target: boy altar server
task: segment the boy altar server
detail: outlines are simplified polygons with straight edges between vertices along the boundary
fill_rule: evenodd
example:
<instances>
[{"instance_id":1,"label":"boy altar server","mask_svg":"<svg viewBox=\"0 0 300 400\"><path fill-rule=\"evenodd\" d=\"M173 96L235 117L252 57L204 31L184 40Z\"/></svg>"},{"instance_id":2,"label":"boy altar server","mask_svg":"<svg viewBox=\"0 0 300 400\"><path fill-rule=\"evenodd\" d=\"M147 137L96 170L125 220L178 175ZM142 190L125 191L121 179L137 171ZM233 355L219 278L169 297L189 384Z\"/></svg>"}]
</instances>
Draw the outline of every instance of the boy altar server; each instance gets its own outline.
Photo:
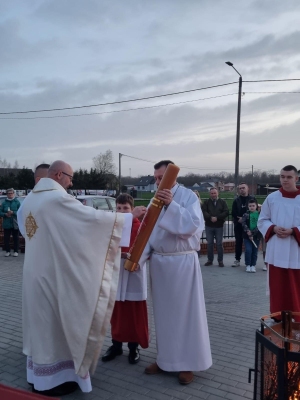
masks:
<instances>
[{"instance_id":1,"label":"boy altar server","mask_svg":"<svg viewBox=\"0 0 300 400\"><path fill-rule=\"evenodd\" d=\"M147 298L147 273L146 268L142 268L134 272L130 272L124 269L124 262L127 257L127 254L135 239L140 225L138 218L134 218L132 225L130 244L127 248L121 247L122 255L119 280L116 300L111 320L112 347L111 345L102 358L104 362L112 360L117 356L123 354L122 346L123 342L128 342L129 353L128 360L130 364L136 364L140 358L138 344L143 348L147 348L149 344L148 322L146 298ZM121 194L116 198L117 212L130 213L134 210L134 201L131 195L125 194ZM144 207L145 212L147 207Z\"/></svg>"},{"instance_id":2,"label":"boy altar server","mask_svg":"<svg viewBox=\"0 0 300 400\"><path fill-rule=\"evenodd\" d=\"M298 179L298 173L296 168L292 165L288 165L280 171L280 180L282 187L268 196L262 206L260 216L258 222L258 228L264 236L267 244L266 255L265 261L269 264L270 309L271 313L287 310L296 312L300 312L300 237L300 190L295 186Z\"/></svg>"}]
</instances>

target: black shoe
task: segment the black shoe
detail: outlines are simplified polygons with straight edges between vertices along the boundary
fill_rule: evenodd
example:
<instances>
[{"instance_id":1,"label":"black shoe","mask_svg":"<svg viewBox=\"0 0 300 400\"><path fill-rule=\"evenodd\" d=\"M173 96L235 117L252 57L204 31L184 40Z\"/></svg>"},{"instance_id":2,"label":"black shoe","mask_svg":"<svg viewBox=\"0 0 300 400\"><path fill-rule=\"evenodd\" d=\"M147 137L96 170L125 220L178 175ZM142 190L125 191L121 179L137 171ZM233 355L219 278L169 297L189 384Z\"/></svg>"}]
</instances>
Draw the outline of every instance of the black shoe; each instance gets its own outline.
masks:
<instances>
[{"instance_id":1,"label":"black shoe","mask_svg":"<svg viewBox=\"0 0 300 400\"><path fill-rule=\"evenodd\" d=\"M48 390L40 391L36 390L32 385L32 392L35 393L45 396L59 397L70 394L77 390L79 387L77 383L75 382L67 382Z\"/></svg>"},{"instance_id":2,"label":"black shoe","mask_svg":"<svg viewBox=\"0 0 300 400\"><path fill-rule=\"evenodd\" d=\"M213 265L213 262L212 262L208 260L204 265L205 266L209 266Z\"/></svg>"},{"instance_id":3,"label":"black shoe","mask_svg":"<svg viewBox=\"0 0 300 400\"><path fill-rule=\"evenodd\" d=\"M136 349L130 350L128 357L128 360L130 364L135 364L139 362L140 358L139 350L137 347Z\"/></svg>"},{"instance_id":4,"label":"black shoe","mask_svg":"<svg viewBox=\"0 0 300 400\"><path fill-rule=\"evenodd\" d=\"M112 346L109 347L103 357L102 356L102 361L105 362L112 360L117 356L123 354L123 352L122 348L119 349L112 345Z\"/></svg>"}]
</instances>

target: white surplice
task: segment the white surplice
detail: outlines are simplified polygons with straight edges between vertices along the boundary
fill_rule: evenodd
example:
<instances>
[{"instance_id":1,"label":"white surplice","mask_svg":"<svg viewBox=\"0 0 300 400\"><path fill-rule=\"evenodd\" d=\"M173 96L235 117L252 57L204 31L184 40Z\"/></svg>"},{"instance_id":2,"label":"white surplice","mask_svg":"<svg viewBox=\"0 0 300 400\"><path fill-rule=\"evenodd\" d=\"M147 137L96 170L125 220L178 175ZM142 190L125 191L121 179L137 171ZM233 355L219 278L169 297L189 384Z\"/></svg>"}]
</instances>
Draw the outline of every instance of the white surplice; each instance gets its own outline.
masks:
<instances>
[{"instance_id":1,"label":"white surplice","mask_svg":"<svg viewBox=\"0 0 300 400\"><path fill-rule=\"evenodd\" d=\"M285 197L280 190L278 190L268 195L262 206L258 222L258 228L265 238L268 229L273 225L276 225L287 229L294 228L300 229L300 194L294 198ZM265 262L281 268L300 269L300 248L298 243L293 235L283 239L276 236L278 235L272 235L267 243Z\"/></svg>"},{"instance_id":2,"label":"white surplice","mask_svg":"<svg viewBox=\"0 0 300 400\"><path fill-rule=\"evenodd\" d=\"M204 227L204 221L198 198L193 192L176 184L172 189L173 200L167 208L162 211L151 235L140 261L142 266L150 254L150 273L157 346L157 363L160 368L166 371L199 371L207 369L212 365L212 361L201 272L197 252Z\"/></svg>"},{"instance_id":3,"label":"white surplice","mask_svg":"<svg viewBox=\"0 0 300 400\"><path fill-rule=\"evenodd\" d=\"M147 299L147 273L146 266L136 271L130 272L124 269L124 265L125 259L121 259L120 273L119 277L119 281L117 291L116 301L126 301L124 300L133 301L142 301Z\"/></svg>"},{"instance_id":4,"label":"white surplice","mask_svg":"<svg viewBox=\"0 0 300 400\"><path fill-rule=\"evenodd\" d=\"M29 382L34 384L36 390L47 390L67 381L77 381L83 391L91 391L89 371L93 372L96 366L113 309L118 282L120 262L120 250L119 246L124 224L124 214L106 212L87 207L71 196L55 180L45 178L40 180L33 190L24 201L18 217L19 226L25 238L26 248L23 275L23 353L28 356L27 375ZM129 246L130 233L123 244Z\"/></svg>"}]
</instances>

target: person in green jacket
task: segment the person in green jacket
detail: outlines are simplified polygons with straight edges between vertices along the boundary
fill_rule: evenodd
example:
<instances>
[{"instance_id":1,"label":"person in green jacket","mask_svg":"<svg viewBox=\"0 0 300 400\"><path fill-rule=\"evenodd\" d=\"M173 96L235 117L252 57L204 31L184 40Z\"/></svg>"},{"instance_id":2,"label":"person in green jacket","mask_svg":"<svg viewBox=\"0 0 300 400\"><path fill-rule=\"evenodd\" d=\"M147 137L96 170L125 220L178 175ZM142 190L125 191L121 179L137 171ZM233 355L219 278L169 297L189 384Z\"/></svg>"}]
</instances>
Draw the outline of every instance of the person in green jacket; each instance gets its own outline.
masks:
<instances>
[{"instance_id":1,"label":"person in green jacket","mask_svg":"<svg viewBox=\"0 0 300 400\"><path fill-rule=\"evenodd\" d=\"M17 212L20 206L19 200L15 198L15 190L12 188L6 190L7 197L2 204L0 211L0 217L3 217L4 242L5 251L6 251L5 257L11 256L10 249L10 237L13 236L14 250L13 256L17 257L19 250L19 232L17 220Z\"/></svg>"}]
</instances>

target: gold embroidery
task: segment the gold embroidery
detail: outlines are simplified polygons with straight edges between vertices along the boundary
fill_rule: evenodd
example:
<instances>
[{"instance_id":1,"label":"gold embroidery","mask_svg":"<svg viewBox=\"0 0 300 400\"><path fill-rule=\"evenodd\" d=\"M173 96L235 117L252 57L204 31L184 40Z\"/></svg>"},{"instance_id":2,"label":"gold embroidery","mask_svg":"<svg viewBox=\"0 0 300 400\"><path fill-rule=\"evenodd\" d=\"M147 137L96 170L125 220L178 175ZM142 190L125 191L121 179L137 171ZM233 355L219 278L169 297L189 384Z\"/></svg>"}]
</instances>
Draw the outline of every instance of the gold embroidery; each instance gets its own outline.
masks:
<instances>
[{"instance_id":1,"label":"gold embroidery","mask_svg":"<svg viewBox=\"0 0 300 400\"><path fill-rule=\"evenodd\" d=\"M30 240L35 234L38 228L38 227L34 218L30 212L26 219L25 224L26 229L26 233L29 239Z\"/></svg>"}]
</instances>

